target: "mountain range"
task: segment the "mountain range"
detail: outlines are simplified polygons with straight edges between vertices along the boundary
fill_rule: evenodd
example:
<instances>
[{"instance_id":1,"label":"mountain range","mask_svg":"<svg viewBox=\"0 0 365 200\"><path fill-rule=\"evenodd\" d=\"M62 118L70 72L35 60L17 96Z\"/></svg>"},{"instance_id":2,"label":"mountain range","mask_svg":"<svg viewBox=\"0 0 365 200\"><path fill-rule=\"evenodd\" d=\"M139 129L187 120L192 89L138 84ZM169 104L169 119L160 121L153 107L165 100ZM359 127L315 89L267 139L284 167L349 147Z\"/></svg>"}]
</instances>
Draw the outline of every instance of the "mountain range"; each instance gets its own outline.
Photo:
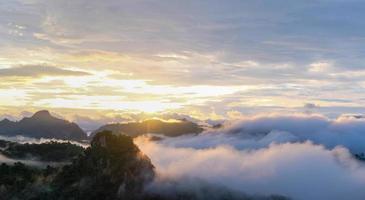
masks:
<instances>
[{"instance_id":1,"label":"mountain range","mask_svg":"<svg viewBox=\"0 0 365 200\"><path fill-rule=\"evenodd\" d=\"M172 137L188 134L197 134L202 132L203 128L197 124L187 120L183 120L174 122L170 122L154 119L147 120L140 122L118 123L105 125L96 130L88 137L86 133L75 123L52 116L49 111L45 110L37 111L32 117L25 117L19 121L11 121L7 119L0 120L0 135L7 136L13 136L20 135L33 138L44 138L57 139L81 141L90 139L97 133L103 131L110 131L114 134L118 134L127 135L132 137L136 137L144 134L151 133Z\"/></svg>"}]
</instances>

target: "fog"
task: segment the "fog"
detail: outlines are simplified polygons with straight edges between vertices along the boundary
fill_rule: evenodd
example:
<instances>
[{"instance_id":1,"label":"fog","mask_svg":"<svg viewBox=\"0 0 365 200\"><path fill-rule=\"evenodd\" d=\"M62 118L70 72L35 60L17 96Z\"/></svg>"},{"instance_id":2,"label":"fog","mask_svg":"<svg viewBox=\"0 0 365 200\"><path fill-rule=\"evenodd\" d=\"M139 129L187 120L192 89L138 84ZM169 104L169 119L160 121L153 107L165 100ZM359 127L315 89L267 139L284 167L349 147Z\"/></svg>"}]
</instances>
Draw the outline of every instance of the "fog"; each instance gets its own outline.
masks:
<instances>
[{"instance_id":1,"label":"fog","mask_svg":"<svg viewBox=\"0 0 365 200\"><path fill-rule=\"evenodd\" d=\"M86 148L90 145L87 143L83 143L71 140L49 139L51 138L35 138L27 137L19 135L15 136L6 136L0 135L0 140L3 140L15 142L22 144L28 143L31 144L38 144L50 142L69 143L80 146Z\"/></svg>"},{"instance_id":2,"label":"fog","mask_svg":"<svg viewBox=\"0 0 365 200\"><path fill-rule=\"evenodd\" d=\"M35 159L37 158L31 159L32 158L24 159L17 159L9 158L5 156L0 153L0 164L3 163L7 164L12 165L17 162L20 162L26 165L28 165L34 167L41 168L45 168L48 166L54 166L52 167L61 166L69 163L65 162L51 162L39 161Z\"/></svg>"},{"instance_id":3,"label":"fog","mask_svg":"<svg viewBox=\"0 0 365 200\"><path fill-rule=\"evenodd\" d=\"M140 137L134 140L142 151L149 156L156 168L158 176L149 187L151 191L171 194L171 190L190 190L196 192L197 185L206 184L254 195L266 195L277 194L300 200L317 199L365 199L365 193L363 187L365 183L365 166L364 162L356 160L352 153L365 152L365 119L350 117L341 117L335 120L331 120L321 116L305 116L301 115L285 116L273 115L269 116L259 116L248 118L229 124L225 124L225 128L216 130L210 130L196 136L191 135L165 139L161 141L151 141L144 137Z\"/></svg>"},{"instance_id":4,"label":"fog","mask_svg":"<svg viewBox=\"0 0 365 200\"><path fill-rule=\"evenodd\" d=\"M15 142L22 144L28 143L31 144L38 144L51 142L68 143L74 144L80 146L84 148L86 148L90 145L86 143L75 142L77 141L61 140L57 139L35 138L26 137L18 135L16 136L1 136L0 134L0 140L4 140L8 141ZM30 165L31 166L40 168L44 168L48 166L54 166L54 167L63 165L68 164L70 163L68 162L51 162L41 161L37 160L40 158L30 156L26 159L18 159L10 158L4 155L0 152L0 163L13 164L16 162L20 162L26 165ZM0 150L4 150L2 149L0 148Z\"/></svg>"}]
</instances>

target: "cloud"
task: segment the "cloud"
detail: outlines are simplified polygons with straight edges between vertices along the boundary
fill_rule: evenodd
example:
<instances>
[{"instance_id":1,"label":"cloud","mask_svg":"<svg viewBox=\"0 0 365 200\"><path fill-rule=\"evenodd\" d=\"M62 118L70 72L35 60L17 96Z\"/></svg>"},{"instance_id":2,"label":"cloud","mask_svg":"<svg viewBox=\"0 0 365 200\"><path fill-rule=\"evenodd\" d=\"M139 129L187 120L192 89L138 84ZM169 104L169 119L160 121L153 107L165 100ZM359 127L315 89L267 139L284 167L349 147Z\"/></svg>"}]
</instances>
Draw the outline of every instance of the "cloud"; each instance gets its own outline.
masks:
<instances>
[{"instance_id":1,"label":"cloud","mask_svg":"<svg viewBox=\"0 0 365 200\"><path fill-rule=\"evenodd\" d=\"M303 107L306 109L311 109L309 110L314 109L319 107L319 106L315 104L311 103L306 103L306 105L305 103Z\"/></svg>"},{"instance_id":2,"label":"cloud","mask_svg":"<svg viewBox=\"0 0 365 200\"><path fill-rule=\"evenodd\" d=\"M261 2L232 0L229 4L214 0L208 3L189 0L185 2L174 1L164 2L106 0L102 2L89 0L86 7L84 0L75 0L71 2L36 0L15 0L4 2L0 8L0 42L3 46L0 50L0 64L4 66L16 66L20 64L46 63L52 66L75 66L82 71L90 72L97 71L90 76L89 82L83 79L72 80L75 87L62 87L63 92L86 93L86 97L91 95L104 97L106 91L130 99L131 95L118 92L121 86L106 80L146 80L149 85L171 86L173 91L179 91L179 86L209 85L209 91L219 91L213 87L253 86L248 90L244 89L233 95L197 98L187 96L168 94L160 95L174 103L185 100L183 107L196 107L189 113L198 112L198 106L212 107L220 102L230 101L237 106L233 109L223 103L214 111L220 115L228 110L243 110L248 107L265 108L267 112L273 112L276 107L290 108L300 107L308 101L322 106L318 110L342 108L346 113L363 106L365 101L362 97L364 91L363 82L365 75L363 64L365 58L364 54L362 21L364 2L358 1L337 1L319 0L314 2L281 0L277 1L268 1L263 7ZM30 106L49 95L52 99L42 101L47 102L70 99L70 104L80 108L78 102L84 98L70 97L57 90L49 89L49 84L34 85L30 81L26 82L17 79L0 82L0 88L16 88L21 92L26 91L28 95L16 100ZM31 76L45 73L33 70L35 72L15 72L9 68L1 73L23 76ZM0 102L4 105L13 105L14 98ZM140 93L146 94L142 88L132 88ZM346 19L339 17L337 13L345 13ZM41 106L58 107L53 104L46 103ZM55 75L64 72L46 72ZM328 101L328 99L338 99L341 101ZM190 102L195 99L199 102Z\"/></svg>"},{"instance_id":3,"label":"cloud","mask_svg":"<svg viewBox=\"0 0 365 200\"><path fill-rule=\"evenodd\" d=\"M207 131L197 136L188 135L175 138L166 138L161 141L150 141L144 137L139 137L135 141L141 150L150 157L157 170L158 176L150 187L150 190L165 195L171 195L171 190L178 192L190 192L197 196L202 195L198 188L209 186L221 188L226 188L231 191L237 191L251 195L262 195L266 196L274 194L281 195L300 200L343 199L350 199L359 200L365 198L365 192L361 189L365 183L365 163L354 158L353 153L365 152L365 122L363 118L346 116L333 120L320 116L288 115L267 115L248 118L229 124L225 123L225 128Z\"/></svg>"},{"instance_id":4,"label":"cloud","mask_svg":"<svg viewBox=\"0 0 365 200\"><path fill-rule=\"evenodd\" d=\"M178 148L171 146L154 143L137 143L142 150L150 157L156 168L159 176L152 185L153 190L164 190L165 181L176 182L183 184L186 179L191 178L204 181L217 186L226 187L230 189L253 195L256 194L265 195L278 194L301 200L314 199L312 200L329 199L363 199L365 192L361 189L365 181L365 168L363 164L353 159L347 149L339 147L332 150L327 150L322 146L313 144L309 142L297 143L271 144L269 147L255 150L240 150L236 149L231 146L224 145L213 148L198 149L192 148ZM184 187L190 187L188 184Z\"/></svg>"},{"instance_id":5,"label":"cloud","mask_svg":"<svg viewBox=\"0 0 365 200\"><path fill-rule=\"evenodd\" d=\"M89 75L91 74L83 71L72 70L55 67L51 66L37 65L23 65L21 66L14 67L8 68L0 68L0 77L10 77L14 76L17 77L30 77L49 76L84 76Z\"/></svg>"},{"instance_id":6,"label":"cloud","mask_svg":"<svg viewBox=\"0 0 365 200\"><path fill-rule=\"evenodd\" d=\"M343 146L355 153L364 152L365 150L365 130L365 120L362 118L348 117L340 117L336 119L329 119L323 116L317 115L260 115L262 116L251 117L241 120L226 128L223 132L246 138L264 138L276 131L288 133L296 138L296 141L302 142L308 140L312 141L315 143L324 145L328 148L333 148L338 145Z\"/></svg>"}]
</instances>

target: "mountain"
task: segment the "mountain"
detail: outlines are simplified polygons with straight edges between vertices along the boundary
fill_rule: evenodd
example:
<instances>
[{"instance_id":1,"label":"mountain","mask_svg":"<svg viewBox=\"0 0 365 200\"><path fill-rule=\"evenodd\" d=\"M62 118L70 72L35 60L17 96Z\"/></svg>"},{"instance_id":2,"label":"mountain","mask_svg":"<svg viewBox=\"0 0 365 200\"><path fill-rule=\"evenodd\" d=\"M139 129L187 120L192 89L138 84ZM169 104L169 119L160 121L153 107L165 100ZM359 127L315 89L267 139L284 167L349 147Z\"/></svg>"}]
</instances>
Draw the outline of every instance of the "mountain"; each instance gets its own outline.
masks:
<instances>
[{"instance_id":1,"label":"mountain","mask_svg":"<svg viewBox=\"0 0 365 200\"><path fill-rule=\"evenodd\" d=\"M105 131L96 134L91 142L91 146L76 160L70 165L64 166L61 173L57 175L53 183L54 187L58 194L63 196L63 199L71 199L76 196L80 199L137 199L142 192L145 183L152 181L155 175L154 168L149 158L143 154L133 142L131 137L123 135L113 135L111 132Z\"/></svg>"},{"instance_id":2,"label":"mountain","mask_svg":"<svg viewBox=\"0 0 365 200\"><path fill-rule=\"evenodd\" d=\"M87 135L77 124L61 119L56 118L51 115L47 110L37 111L32 117L26 117L16 123L7 119L0 121L0 135L11 136L20 135L28 137L41 138L49 138L71 140L83 140L87 139Z\"/></svg>"},{"instance_id":3,"label":"mountain","mask_svg":"<svg viewBox=\"0 0 365 200\"><path fill-rule=\"evenodd\" d=\"M0 199L21 199L28 200L32 199L55 200L85 199L92 200L106 199L113 200L122 199L127 200L146 199L143 195L143 189L146 183L152 181L155 175L154 168L149 158L143 154L133 142L131 137L123 135L114 135L109 132L102 132L95 135L90 146L69 164L56 168L48 166L44 169L32 167L21 163L17 163L10 165L4 163L0 165Z\"/></svg>"},{"instance_id":4,"label":"mountain","mask_svg":"<svg viewBox=\"0 0 365 200\"><path fill-rule=\"evenodd\" d=\"M120 124L112 124L104 125L94 132L91 136L95 135L95 133L100 132L106 130L113 132L115 134L124 134L129 136L134 137L148 133L152 133L164 135L173 137L182 135L187 134L197 134L202 132L203 130L199 125L189 121L184 120L177 122L165 122L160 120L152 119L153 120L148 120L141 122L135 122Z\"/></svg>"}]
</instances>

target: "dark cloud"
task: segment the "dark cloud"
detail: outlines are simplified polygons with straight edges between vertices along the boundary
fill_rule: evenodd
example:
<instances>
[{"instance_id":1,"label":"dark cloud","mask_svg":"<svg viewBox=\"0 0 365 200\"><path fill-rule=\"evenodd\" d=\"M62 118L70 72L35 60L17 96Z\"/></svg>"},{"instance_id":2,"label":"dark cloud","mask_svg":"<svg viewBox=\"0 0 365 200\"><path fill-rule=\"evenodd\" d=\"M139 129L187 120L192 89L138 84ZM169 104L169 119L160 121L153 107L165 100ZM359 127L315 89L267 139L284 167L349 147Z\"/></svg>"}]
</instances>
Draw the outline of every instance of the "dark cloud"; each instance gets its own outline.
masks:
<instances>
[{"instance_id":1,"label":"dark cloud","mask_svg":"<svg viewBox=\"0 0 365 200\"><path fill-rule=\"evenodd\" d=\"M7 77L11 76L20 77L29 77L48 76L85 76L90 75L90 73L82 71L72 70L60 68L52 66L40 65L21 65L23 66L19 66L8 68L1 68L0 71L0 77Z\"/></svg>"},{"instance_id":2,"label":"dark cloud","mask_svg":"<svg viewBox=\"0 0 365 200\"><path fill-rule=\"evenodd\" d=\"M303 107L306 109L310 109L311 110L319 107L319 106L313 103L306 103Z\"/></svg>"}]
</instances>

